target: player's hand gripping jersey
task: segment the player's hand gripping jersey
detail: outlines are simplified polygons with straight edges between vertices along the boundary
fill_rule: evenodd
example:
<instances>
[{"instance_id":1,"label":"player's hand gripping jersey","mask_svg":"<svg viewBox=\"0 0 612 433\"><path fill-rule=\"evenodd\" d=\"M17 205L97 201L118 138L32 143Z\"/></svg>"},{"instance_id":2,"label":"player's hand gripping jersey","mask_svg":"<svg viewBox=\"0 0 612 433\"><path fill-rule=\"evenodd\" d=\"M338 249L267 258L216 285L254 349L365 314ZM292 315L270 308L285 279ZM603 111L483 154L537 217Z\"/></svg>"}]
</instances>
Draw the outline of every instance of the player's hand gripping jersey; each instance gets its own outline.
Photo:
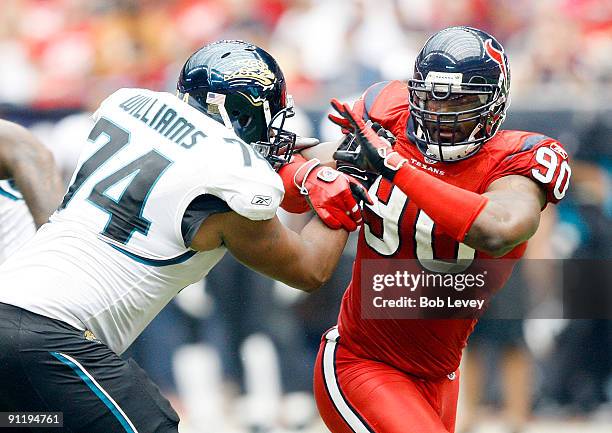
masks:
<instances>
[{"instance_id":1,"label":"player's hand gripping jersey","mask_svg":"<svg viewBox=\"0 0 612 433\"><path fill-rule=\"evenodd\" d=\"M116 353L123 352L151 320L182 288L201 279L223 256L225 248L202 252L193 251L189 245L204 218L212 213L231 210L251 220L272 219L283 196L282 182L268 163L230 130L170 94L140 89L121 89L105 100L94 116L95 124L89 136L70 186L59 209L28 245L4 264L0 270L0 302L11 304L45 316L63 321L79 329L89 329Z\"/></svg>"},{"instance_id":2,"label":"player's hand gripping jersey","mask_svg":"<svg viewBox=\"0 0 612 433\"><path fill-rule=\"evenodd\" d=\"M445 233L397 187L379 176L368 191L375 203L364 207L364 224L360 234L357 255L350 286L345 293L339 318L339 332L343 344L359 357L381 361L411 374L429 378L441 377L453 372L458 368L463 347L477 319L455 320L382 319L370 320L363 318L361 282L363 261L374 259L417 259L422 270L438 272L463 272L471 266L479 266L486 270L488 264L495 263L494 277L487 280L487 291L491 294L505 283L516 260L522 256L527 243L520 244L502 258L495 259L456 241ZM570 171L566 153L558 142L546 136L521 131L500 131L472 157L454 163L437 163L425 157L408 138L413 124L410 120L406 83L392 81L371 86L356 103L354 109L363 118L380 124L397 138L394 148L414 166L448 183L480 194L484 193L492 182L504 176L517 175L528 177L540 185L546 193L546 202L556 203L563 198L569 183ZM436 296L434 288L421 291L423 295Z\"/></svg>"}]
</instances>

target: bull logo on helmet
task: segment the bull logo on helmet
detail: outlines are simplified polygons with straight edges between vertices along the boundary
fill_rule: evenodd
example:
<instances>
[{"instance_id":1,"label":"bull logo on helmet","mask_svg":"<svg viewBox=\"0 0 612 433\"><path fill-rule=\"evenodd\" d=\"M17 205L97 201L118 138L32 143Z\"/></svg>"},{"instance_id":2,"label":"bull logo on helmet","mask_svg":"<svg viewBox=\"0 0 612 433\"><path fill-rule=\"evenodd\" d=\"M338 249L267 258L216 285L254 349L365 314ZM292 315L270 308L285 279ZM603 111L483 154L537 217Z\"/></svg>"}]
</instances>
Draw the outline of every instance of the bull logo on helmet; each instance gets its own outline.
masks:
<instances>
[{"instance_id":1,"label":"bull logo on helmet","mask_svg":"<svg viewBox=\"0 0 612 433\"><path fill-rule=\"evenodd\" d=\"M496 49L492 44L492 39L487 39L485 42L485 48L488 55L499 65L503 78L503 86L505 90L508 80L508 73L506 63L504 57L503 47L501 50Z\"/></svg>"}]
</instances>

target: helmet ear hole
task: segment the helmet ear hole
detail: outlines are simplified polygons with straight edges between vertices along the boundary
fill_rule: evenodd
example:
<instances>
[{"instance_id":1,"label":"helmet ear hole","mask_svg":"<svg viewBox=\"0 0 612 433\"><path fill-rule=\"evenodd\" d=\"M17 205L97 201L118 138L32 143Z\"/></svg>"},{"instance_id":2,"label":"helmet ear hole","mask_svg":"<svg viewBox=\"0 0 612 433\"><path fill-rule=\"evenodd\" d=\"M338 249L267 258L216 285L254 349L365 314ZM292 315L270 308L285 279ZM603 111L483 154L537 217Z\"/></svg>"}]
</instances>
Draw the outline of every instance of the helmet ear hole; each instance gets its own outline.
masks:
<instances>
[{"instance_id":1,"label":"helmet ear hole","mask_svg":"<svg viewBox=\"0 0 612 433\"><path fill-rule=\"evenodd\" d=\"M238 116L238 123L239 123L241 127L247 127L250 123L252 119L252 118L250 115L242 114Z\"/></svg>"},{"instance_id":2,"label":"helmet ear hole","mask_svg":"<svg viewBox=\"0 0 612 433\"><path fill-rule=\"evenodd\" d=\"M236 121L239 125L239 126L243 128L248 126L252 120L252 116L248 114L244 113L242 113L238 110L233 110L230 114L232 121Z\"/></svg>"}]
</instances>

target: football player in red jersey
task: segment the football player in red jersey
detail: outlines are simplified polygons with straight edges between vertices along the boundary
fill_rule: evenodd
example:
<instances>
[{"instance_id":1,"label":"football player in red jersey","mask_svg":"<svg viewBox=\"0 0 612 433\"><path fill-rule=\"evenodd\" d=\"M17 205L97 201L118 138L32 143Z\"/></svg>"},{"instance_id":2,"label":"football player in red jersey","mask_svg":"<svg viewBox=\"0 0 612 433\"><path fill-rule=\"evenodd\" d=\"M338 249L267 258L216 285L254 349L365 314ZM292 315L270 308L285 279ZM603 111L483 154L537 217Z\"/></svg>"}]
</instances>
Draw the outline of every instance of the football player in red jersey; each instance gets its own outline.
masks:
<instances>
[{"instance_id":1,"label":"football player in red jersey","mask_svg":"<svg viewBox=\"0 0 612 433\"><path fill-rule=\"evenodd\" d=\"M396 318L373 318L365 316L362 282L370 260L413 259L425 273L459 273L477 268L486 270L489 263L505 263L488 282L489 295L504 285L516 260L521 257L530 238L538 227L541 209L564 198L571 174L567 154L555 139L529 132L500 130L509 102L510 69L502 47L490 34L469 27L452 27L436 33L427 41L416 59L414 77L407 82L394 81L375 84L365 91L352 108L333 99L332 105L339 114L329 118L352 136L355 146L335 152L338 169L372 182L368 191L374 203L365 204L352 280L343 298L338 324L324 335L315 369L315 395L322 418L333 433L438 433L454 431L461 353L476 322L476 315L466 319ZM281 170L286 190L284 208L298 212L303 206L296 176L310 162L297 158Z\"/></svg>"}]
</instances>

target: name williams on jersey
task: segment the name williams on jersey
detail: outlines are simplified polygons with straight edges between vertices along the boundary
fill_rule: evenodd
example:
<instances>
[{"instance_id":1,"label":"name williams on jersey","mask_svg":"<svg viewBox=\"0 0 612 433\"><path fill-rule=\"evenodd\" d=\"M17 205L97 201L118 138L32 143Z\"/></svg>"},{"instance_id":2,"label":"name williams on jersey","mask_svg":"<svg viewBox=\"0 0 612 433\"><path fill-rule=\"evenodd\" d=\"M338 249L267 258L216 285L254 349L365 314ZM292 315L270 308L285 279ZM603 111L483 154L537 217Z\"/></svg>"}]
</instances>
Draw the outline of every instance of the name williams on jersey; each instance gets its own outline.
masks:
<instances>
[{"instance_id":1,"label":"name williams on jersey","mask_svg":"<svg viewBox=\"0 0 612 433\"><path fill-rule=\"evenodd\" d=\"M198 129L190 122L181 116L178 116L176 111L165 104L160 104L158 99L140 94L128 98L118 106L129 114L157 132L175 143L187 149L191 148L199 142L197 141L208 137L205 133Z\"/></svg>"}]
</instances>

